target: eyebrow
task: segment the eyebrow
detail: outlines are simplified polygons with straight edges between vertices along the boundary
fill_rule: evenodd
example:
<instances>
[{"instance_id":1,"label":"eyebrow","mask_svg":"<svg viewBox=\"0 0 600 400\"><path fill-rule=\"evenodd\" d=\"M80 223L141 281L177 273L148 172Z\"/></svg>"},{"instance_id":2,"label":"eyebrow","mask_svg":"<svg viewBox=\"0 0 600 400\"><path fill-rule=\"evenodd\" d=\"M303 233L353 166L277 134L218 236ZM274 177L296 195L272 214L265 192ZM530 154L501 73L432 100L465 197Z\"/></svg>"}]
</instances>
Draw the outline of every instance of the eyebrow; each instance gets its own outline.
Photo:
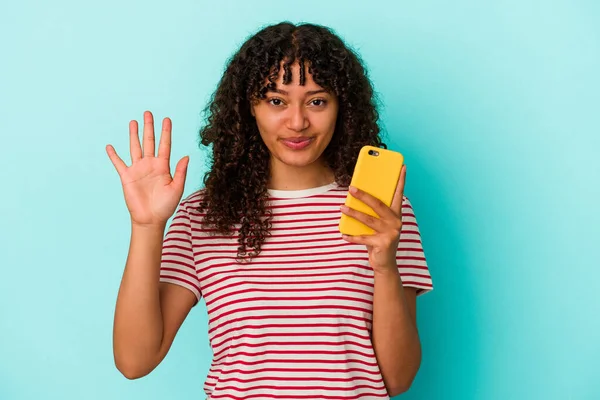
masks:
<instances>
[{"instance_id":1,"label":"eyebrow","mask_svg":"<svg viewBox=\"0 0 600 400\"><path fill-rule=\"evenodd\" d=\"M320 89L318 90L310 91L306 92L306 95L312 95L320 93L326 93L328 92L324 89ZM272 92L274 92L279 93L284 95L288 95L289 94L287 91L280 89L274 88L276 89L271 89L267 91Z\"/></svg>"}]
</instances>

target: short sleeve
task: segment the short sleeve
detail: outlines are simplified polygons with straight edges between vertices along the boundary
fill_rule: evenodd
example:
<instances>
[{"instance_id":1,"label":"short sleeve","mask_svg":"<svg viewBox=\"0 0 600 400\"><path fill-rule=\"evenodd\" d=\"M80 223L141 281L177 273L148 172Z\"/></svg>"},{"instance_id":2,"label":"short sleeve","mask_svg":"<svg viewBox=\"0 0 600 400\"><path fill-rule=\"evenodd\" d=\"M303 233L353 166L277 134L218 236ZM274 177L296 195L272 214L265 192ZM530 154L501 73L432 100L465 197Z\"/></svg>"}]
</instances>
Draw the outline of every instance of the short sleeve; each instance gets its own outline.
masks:
<instances>
[{"instance_id":1,"label":"short sleeve","mask_svg":"<svg viewBox=\"0 0 600 400\"><path fill-rule=\"evenodd\" d=\"M396 257L400 275L404 286L417 288L417 296L433 290L433 285L432 280L423 247L421 237L414 210L408 198L404 195L402 207L402 225Z\"/></svg>"},{"instance_id":2,"label":"short sleeve","mask_svg":"<svg viewBox=\"0 0 600 400\"><path fill-rule=\"evenodd\" d=\"M191 219L185 201L180 203L163 241L160 271L160 281L179 285L188 289L196 296L197 302L201 299L201 293L200 284L195 266L195 262L192 245L192 236Z\"/></svg>"}]
</instances>

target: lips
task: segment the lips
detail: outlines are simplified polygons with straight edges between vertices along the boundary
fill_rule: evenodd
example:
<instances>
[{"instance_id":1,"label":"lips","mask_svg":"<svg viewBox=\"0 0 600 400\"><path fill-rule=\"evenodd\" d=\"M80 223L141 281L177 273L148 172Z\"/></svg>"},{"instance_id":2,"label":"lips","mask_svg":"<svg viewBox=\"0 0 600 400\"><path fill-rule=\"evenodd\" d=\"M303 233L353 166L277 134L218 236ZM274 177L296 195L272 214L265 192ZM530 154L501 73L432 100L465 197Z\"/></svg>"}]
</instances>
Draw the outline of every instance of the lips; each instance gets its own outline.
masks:
<instances>
[{"instance_id":1,"label":"lips","mask_svg":"<svg viewBox=\"0 0 600 400\"><path fill-rule=\"evenodd\" d=\"M294 138L290 138L282 139L282 143L288 147L294 150L298 150L306 148L306 147L312 143L313 139L314 138L306 137L296 137Z\"/></svg>"},{"instance_id":2,"label":"lips","mask_svg":"<svg viewBox=\"0 0 600 400\"><path fill-rule=\"evenodd\" d=\"M297 143L309 140L312 139L309 137L297 137L293 138L287 138L282 140L287 141L288 141L292 142Z\"/></svg>"}]
</instances>

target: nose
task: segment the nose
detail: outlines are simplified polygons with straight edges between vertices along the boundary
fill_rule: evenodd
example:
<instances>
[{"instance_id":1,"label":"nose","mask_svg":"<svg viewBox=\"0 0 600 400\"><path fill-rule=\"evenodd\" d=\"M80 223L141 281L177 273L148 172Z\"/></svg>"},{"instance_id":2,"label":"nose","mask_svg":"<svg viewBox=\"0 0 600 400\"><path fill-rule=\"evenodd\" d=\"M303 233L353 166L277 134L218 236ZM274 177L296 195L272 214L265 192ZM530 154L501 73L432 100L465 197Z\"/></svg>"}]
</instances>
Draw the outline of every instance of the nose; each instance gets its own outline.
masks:
<instances>
[{"instance_id":1,"label":"nose","mask_svg":"<svg viewBox=\"0 0 600 400\"><path fill-rule=\"evenodd\" d=\"M298 105L289 108L290 114L288 120L288 128L293 131L300 132L306 129L310 126L310 122L306 114L306 111L302 105Z\"/></svg>"}]
</instances>

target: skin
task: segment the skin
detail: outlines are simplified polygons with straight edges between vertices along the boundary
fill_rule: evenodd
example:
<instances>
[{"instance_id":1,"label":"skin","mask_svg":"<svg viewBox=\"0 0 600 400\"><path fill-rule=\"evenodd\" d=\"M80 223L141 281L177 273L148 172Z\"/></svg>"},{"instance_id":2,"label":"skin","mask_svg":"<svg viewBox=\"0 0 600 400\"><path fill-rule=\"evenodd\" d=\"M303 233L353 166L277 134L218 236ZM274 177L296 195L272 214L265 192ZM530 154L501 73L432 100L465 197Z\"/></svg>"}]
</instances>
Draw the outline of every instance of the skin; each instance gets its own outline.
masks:
<instances>
[{"instance_id":1,"label":"skin","mask_svg":"<svg viewBox=\"0 0 600 400\"><path fill-rule=\"evenodd\" d=\"M293 79L289 85L283 85L283 68L280 69L276 92L268 91L266 99L254 102L251 109L263 141L271 153L269 188L281 190L298 190L325 185L334 181L333 172L324 165L322 155L333 135L339 106L335 95L326 91L314 82L311 75L307 73L304 87L299 84L299 63L291 66ZM312 138L312 142L305 150L291 150L283 144L283 139L292 138Z\"/></svg>"},{"instance_id":2,"label":"skin","mask_svg":"<svg viewBox=\"0 0 600 400\"><path fill-rule=\"evenodd\" d=\"M194 294L183 287L159 282L162 243L168 218L173 214L183 194L188 162L188 156L178 160L173 177L169 168L171 144L171 121L168 117L163 120L158 153L156 155L153 114L147 110L144 114L143 148L139 140L137 120L131 121L129 125L131 163L128 167L111 145L106 145L106 151L120 178L131 219L131 233L129 250L116 302L113 327L113 354L116 367L127 379L138 379L150 373L165 357L178 330L196 301Z\"/></svg>"},{"instance_id":3,"label":"skin","mask_svg":"<svg viewBox=\"0 0 600 400\"><path fill-rule=\"evenodd\" d=\"M127 207L131 217L131 235L129 252L117 299L113 332L113 350L116 366L126 378L136 379L147 375L164 359L181 325L196 302L195 296L188 290L177 285L159 282L162 241L168 219L172 216L182 197L189 160L187 156L179 160L172 176L169 168L171 147L171 119L164 118L157 154L155 150L154 119L150 111L144 112L143 147L139 140L137 120L129 122L131 165L127 166L111 145L107 145L106 151L120 177ZM362 237L344 237L346 241L366 245L370 264L374 271L373 320L372 340L375 352L388 393L393 396L408 390L420 366L421 350L416 324L416 289L403 287L397 268L395 256L402 226L401 207L406 171L404 167L390 208L365 192L351 190L351 194L371 207L380 218L376 218L342 206L343 212L373 228L376 234ZM271 154L268 188L282 190L299 190L325 185L334 181L334 173L324 164L322 155L333 135L339 106L337 98L315 83L309 73L304 86L299 85L299 64L292 66L293 82L283 86L283 71L277 83L279 92L269 92L266 99L254 102L251 109L263 140ZM311 137L312 141L304 150L289 149L282 141L291 138Z\"/></svg>"}]
</instances>

